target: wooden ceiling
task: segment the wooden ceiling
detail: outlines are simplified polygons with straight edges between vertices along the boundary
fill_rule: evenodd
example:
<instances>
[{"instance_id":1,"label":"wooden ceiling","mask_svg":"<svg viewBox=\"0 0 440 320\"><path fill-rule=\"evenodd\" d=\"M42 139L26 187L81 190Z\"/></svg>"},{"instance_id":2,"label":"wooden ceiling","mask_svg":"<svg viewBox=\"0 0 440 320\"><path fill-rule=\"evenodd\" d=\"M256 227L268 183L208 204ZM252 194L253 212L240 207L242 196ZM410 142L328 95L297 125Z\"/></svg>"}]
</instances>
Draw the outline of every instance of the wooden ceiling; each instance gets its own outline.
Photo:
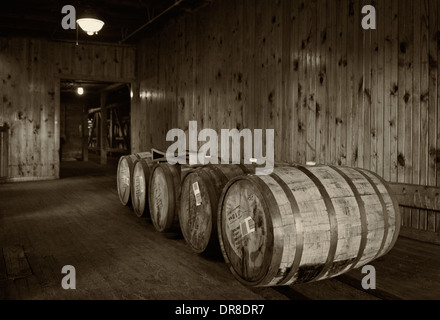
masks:
<instances>
[{"instance_id":1,"label":"wooden ceiling","mask_svg":"<svg viewBox=\"0 0 440 320\"><path fill-rule=\"evenodd\" d=\"M78 38L80 42L128 43L133 43L148 32L158 32L163 24L171 22L179 16L186 13L190 13L207 4L213 0L96 0L90 1L79 0L69 1L65 3L51 0L13 0L3 4L0 10L0 36L17 37L36 37L54 40L71 41L77 41L77 30L64 30L60 24L64 16L61 12L63 6L69 4L74 6L78 17L83 9L89 7L106 23L98 35L89 36L80 29L78 33ZM136 31L152 20L154 21L140 30Z\"/></svg>"}]
</instances>

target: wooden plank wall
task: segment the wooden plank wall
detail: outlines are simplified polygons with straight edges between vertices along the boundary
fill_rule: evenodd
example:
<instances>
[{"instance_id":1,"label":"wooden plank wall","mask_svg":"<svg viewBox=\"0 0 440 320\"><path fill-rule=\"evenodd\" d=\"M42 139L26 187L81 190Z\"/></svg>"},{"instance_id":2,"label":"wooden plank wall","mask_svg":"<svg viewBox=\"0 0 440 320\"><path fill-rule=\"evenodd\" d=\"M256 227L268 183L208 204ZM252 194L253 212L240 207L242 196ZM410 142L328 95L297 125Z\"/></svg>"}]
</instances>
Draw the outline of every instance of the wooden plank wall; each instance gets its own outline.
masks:
<instances>
[{"instance_id":1,"label":"wooden plank wall","mask_svg":"<svg viewBox=\"0 0 440 320\"><path fill-rule=\"evenodd\" d=\"M167 130L176 127L187 130L189 120L197 120L199 128L208 127L215 129L247 128L276 129L275 156L277 160L303 163L307 161L366 168L375 171L388 181L435 186L440 185L440 129L438 69L440 54L439 0L310 0L249 0L217 1L193 15L189 15L166 27L163 33L140 42L138 53L138 68L141 90L152 90L156 92L149 101L138 103L139 112L133 120L139 116L133 130L141 135L134 143L134 150L148 149L155 146L166 147L165 137ZM440 232L440 213L404 208L404 226ZM364 30L361 26L362 15L361 10L364 5L374 5L377 13L377 30Z\"/></svg>"},{"instance_id":2,"label":"wooden plank wall","mask_svg":"<svg viewBox=\"0 0 440 320\"><path fill-rule=\"evenodd\" d=\"M61 78L128 82L133 81L135 77L135 67L136 51L134 47L123 47L103 45L77 45L70 43L51 42L46 40L17 38L18 39L0 38L0 118L10 126L10 153L8 175L10 181L35 180L57 178L59 174L59 102L60 96L59 82Z\"/></svg>"}]
</instances>

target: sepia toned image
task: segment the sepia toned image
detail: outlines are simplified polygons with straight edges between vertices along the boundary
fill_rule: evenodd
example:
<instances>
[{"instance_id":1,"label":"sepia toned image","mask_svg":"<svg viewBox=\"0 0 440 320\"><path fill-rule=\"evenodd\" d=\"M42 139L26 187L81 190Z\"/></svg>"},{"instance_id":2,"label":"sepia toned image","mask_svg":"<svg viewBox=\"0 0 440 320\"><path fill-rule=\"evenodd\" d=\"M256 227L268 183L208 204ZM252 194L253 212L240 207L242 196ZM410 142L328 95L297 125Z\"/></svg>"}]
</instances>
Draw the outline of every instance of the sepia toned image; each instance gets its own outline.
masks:
<instances>
[{"instance_id":1,"label":"sepia toned image","mask_svg":"<svg viewBox=\"0 0 440 320\"><path fill-rule=\"evenodd\" d=\"M224 318L231 316L269 317L279 311L298 307L297 301L440 300L440 0L179 0L75 1L68 2L16 0L0 8L0 300L82 300L165 302L148 307L164 310L163 317Z\"/></svg>"}]
</instances>

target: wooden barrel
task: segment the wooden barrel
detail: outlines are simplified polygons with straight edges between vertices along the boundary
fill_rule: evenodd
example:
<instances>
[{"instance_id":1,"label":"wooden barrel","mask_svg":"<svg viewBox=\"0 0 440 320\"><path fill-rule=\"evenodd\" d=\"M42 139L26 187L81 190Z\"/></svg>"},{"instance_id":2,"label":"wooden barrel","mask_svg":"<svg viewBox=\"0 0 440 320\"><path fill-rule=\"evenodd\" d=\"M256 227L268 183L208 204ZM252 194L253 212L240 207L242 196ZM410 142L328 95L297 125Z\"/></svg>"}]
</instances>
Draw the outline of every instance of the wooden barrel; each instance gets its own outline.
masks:
<instances>
[{"instance_id":1,"label":"wooden barrel","mask_svg":"<svg viewBox=\"0 0 440 320\"><path fill-rule=\"evenodd\" d=\"M176 164L175 166L168 163L158 163L153 166L151 172L149 186L149 200L150 216L154 226L158 232L169 233L180 232L178 213L180 205L181 180L196 168Z\"/></svg>"},{"instance_id":2,"label":"wooden barrel","mask_svg":"<svg viewBox=\"0 0 440 320\"><path fill-rule=\"evenodd\" d=\"M151 170L154 164L153 160L149 158L143 159L137 159L134 163L133 173L132 176L131 191L132 203L135 214L139 217L144 217L148 216L149 212L148 197L148 191L150 175Z\"/></svg>"},{"instance_id":3,"label":"wooden barrel","mask_svg":"<svg viewBox=\"0 0 440 320\"><path fill-rule=\"evenodd\" d=\"M218 204L223 188L231 179L249 172L249 168L243 165L208 165L198 169L186 176L182 183L179 217L180 228L187 243L192 250L197 253L202 253L206 252L213 253L221 250L218 243L217 224L217 212Z\"/></svg>"},{"instance_id":4,"label":"wooden barrel","mask_svg":"<svg viewBox=\"0 0 440 320\"><path fill-rule=\"evenodd\" d=\"M309 282L333 277L362 266L387 253L393 246L399 233L401 220L398 205L386 182L375 174L366 170L342 167L320 166L276 167L271 175L263 176L248 175L233 179L224 188L219 205L218 219L219 239L223 256L234 276L243 283L250 286L274 286Z\"/></svg>"},{"instance_id":5,"label":"wooden barrel","mask_svg":"<svg viewBox=\"0 0 440 320\"><path fill-rule=\"evenodd\" d=\"M117 170L117 187L119 198L121 202L124 206L131 205L131 183L133 170L134 166L134 162L138 159L151 158L151 152L143 152L145 153L140 153L123 156L119 159Z\"/></svg>"}]
</instances>

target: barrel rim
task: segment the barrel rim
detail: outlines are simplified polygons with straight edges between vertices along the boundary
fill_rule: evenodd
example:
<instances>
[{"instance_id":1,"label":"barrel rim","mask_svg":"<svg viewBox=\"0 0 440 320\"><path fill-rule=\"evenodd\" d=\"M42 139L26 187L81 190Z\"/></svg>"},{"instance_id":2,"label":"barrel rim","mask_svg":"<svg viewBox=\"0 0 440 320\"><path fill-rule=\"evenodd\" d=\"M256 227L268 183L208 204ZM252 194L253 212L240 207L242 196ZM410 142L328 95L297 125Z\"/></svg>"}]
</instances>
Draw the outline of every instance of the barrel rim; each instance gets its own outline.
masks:
<instances>
[{"instance_id":1,"label":"barrel rim","mask_svg":"<svg viewBox=\"0 0 440 320\"><path fill-rule=\"evenodd\" d=\"M121 156L118 162L117 171L117 178L116 176L117 183L117 187L118 195L119 199L122 204L122 205L127 206L131 205L131 182L132 168L130 168L130 162L128 159L132 160L131 159L128 154L125 156ZM129 169L129 180L128 195L126 200L122 197L119 191L120 191L120 173L119 169L121 165L122 161L126 161Z\"/></svg>"},{"instance_id":2,"label":"barrel rim","mask_svg":"<svg viewBox=\"0 0 440 320\"><path fill-rule=\"evenodd\" d=\"M209 176L203 171L204 167L200 167L185 176L182 181L181 186L180 210L178 210L179 222L180 227L181 231L186 243L191 249L194 253L200 254L206 252L213 244L213 239L217 238L216 230L217 212L215 204L219 202L209 183L206 183L205 179L203 179L202 174L204 174L209 180ZM182 218L183 212L182 207L184 200L183 193L184 187L194 175L200 177L198 181L200 189L202 184L203 185L208 194L209 202L210 200L211 218L211 223L209 231L209 238L205 241L203 248L200 249L196 248L187 236L186 227L182 223L183 219Z\"/></svg>"},{"instance_id":3,"label":"barrel rim","mask_svg":"<svg viewBox=\"0 0 440 320\"><path fill-rule=\"evenodd\" d=\"M151 171L149 182L149 191L148 195L149 201L149 206L151 219L156 230L164 233L171 229L173 224L174 219L170 219L170 215L167 215L167 219L166 223L164 227L159 226L151 213L154 212L151 207L153 202L151 198L153 194L151 193L154 174L158 168L160 168L165 171L166 170L170 171L170 175L164 174L167 186L172 188L172 192L168 193L169 200L168 203L168 211L172 211L174 218L175 210L175 187L171 176L172 174L170 168L164 164L168 163L156 163L153 167Z\"/></svg>"},{"instance_id":4,"label":"barrel rim","mask_svg":"<svg viewBox=\"0 0 440 320\"><path fill-rule=\"evenodd\" d=\"M150 166L149 166L147 160L150 158L140 158L136 160L135 161L133 167L133 174L132 178L133 182L131 185L131 193L133 196L134 192L134 173L138 164L142 167L142 174L144 179L145 185L145 202L144 207L142 211L140 211L136 203L135 198L136 197L132 197L132 203L133 209L136 215L140 218L145 217L148 215L149 211L149 199L148 195L149 185L149 178L151 174ZM148 171L148 177L147 179L145 172Z\"/></svg>"},{"instance_id":5,"label":"barrel rim","mask_svg":"<svg viewBox=\"0 0 440 320\"><path fill-rule=\"evenodd\" d=\"M222 210L225 198L233 184L241 180L252 182L256 182L258 186L268 190L264 193L269 196L271 202L277 203L270 189L263 182L259 176L248 174L231 179L224 188L220 197L217 214L217 225L219 242L222 254L227 265L231 272L237 280L246 285L251 286L259 286L267 284L276 276L281 261L283 249L281 236L282 230L274 227L281 223L281 217L278 206L271 206L266 202L270 200L263 196L263 192L259 188L255 188L262 206L264 207L264 211L266 214L266 230L273 230L270 237L268 232L266 235L266 249L264 255L272 258L265 260L262 269L256 280L250 281L243 278L235 269L226 251L224 242L223 227ZM278 250L281 250L278 255L272 254ZM273 211L268 209L270 208L276 209Z\"/></svg>"},{"instance_id":6,"label":"barrel rim","mask_svg":"<svg viewBox=\"0 0 440 320\"><path fill-rule=\"evenodd\" d=\"M376 257L376 259L387 254L394 246L397 241L398 237L400 233L401 225L401 215L399 205L394 193L390 187L388 182L383 178L375 172L374 172L370 170L361 168L357 168L359 171L359 169L370 173L378 179L383 185L387 191L390 198L393 204L395 215L395 229L392 240L387 250L384 251L380 256Z\"/></svg>"}]
</instances>

